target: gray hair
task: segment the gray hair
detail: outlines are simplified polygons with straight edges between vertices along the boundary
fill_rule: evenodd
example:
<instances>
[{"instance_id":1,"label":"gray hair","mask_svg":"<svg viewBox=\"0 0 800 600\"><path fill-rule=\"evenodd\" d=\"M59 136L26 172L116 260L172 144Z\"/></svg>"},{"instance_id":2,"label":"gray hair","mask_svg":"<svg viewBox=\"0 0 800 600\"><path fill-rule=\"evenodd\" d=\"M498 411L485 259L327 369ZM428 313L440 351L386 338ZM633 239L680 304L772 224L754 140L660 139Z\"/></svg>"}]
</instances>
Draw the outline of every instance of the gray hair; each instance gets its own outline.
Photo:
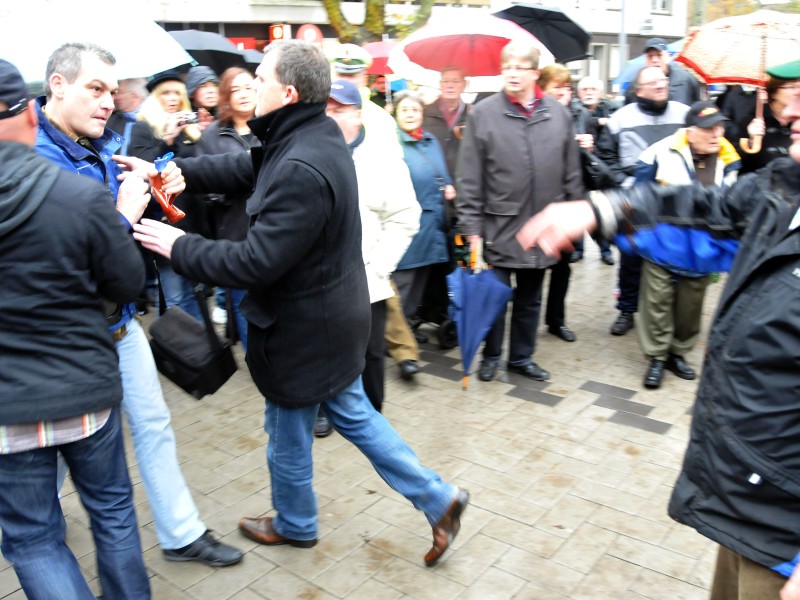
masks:
<instances>
[{"instance_id":1,"label":"gray hair","mask_svg":"<svg viewBox=\"0 0 800 600\"><path fill-rule=\"evenodd\" d=\"M598 89L602 94L604 91L604 85L602 81L598 78L590 76L585 76L579 81L577 85L577 89L579 90L587 88L591 88Z\"/></svg>"},{"instance_id":2,"label":"gray hair","mask_svg":"<svg viewBox=\"0 0 800 600\"><path fill-rule=\"evenodd\" d=\"M530 62L533 69L538 69L540 57L540 50L533 43L520 41L510 41L501 51L500 60L502 64L506 63L511 57Z\"/></svg>"},{"instance_id":3,"label":"gray hair","mask_svg":"<svg viewBox=\"0 0 800 600\"><path fill-rule=\"evenodd\" d=\"M312 103L327 102L330 93L331 81L330 64L321 50L313 44L299 40L285 40L287 41L274 42L267 47L264 54L276 51L275 72L278 82L285 86L291 85L297 90L300 103Z\"/></svg>"},{"instance_id":4,"label":"gray hair","mask_svg":"<svg viewBox=\"0 0 800 600\"><path fill-rule=\"evenodd\" d=\"M416 103L424 109L424 103L421 96L415 91L406 89L407 90L402 90L394 94L392 98L395 107L398 107L400 103L404 100L409 100Z\"/></svg>"},{"instance_id":5,"label":"gray hair","mask_svg":"<svg viewBox=\"0 0 800 600\"><path fill-rule=\"evenodd\" d=\"M101 61L112 66L116 64L116 60L112 53L94 44L73 42L64 44L52 53L48 60L43 88L48 100L53 96L49 81L53 73L60 73L68 83L75 83L82 66L82 53L94 54Z\"/></svg>"}]
</instances>

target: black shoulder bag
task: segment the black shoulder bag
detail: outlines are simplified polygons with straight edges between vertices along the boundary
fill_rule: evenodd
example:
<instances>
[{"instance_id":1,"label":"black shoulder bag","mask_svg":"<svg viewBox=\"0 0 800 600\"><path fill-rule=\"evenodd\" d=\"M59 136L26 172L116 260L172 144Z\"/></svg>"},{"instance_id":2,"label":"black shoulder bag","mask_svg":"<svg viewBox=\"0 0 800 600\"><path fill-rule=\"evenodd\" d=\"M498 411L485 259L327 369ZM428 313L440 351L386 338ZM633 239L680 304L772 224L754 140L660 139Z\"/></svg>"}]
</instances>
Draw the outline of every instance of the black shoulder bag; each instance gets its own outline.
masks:
<instances>
[{"instance_id":1,"label":"black shoulder bag","mask_svg":"<svg viewBox=\"0 0 800 600\"><path fill-rule=\"evenodd\" d=\"M149 331L151 337L150 344L157 368L162 374L195 398L200 399L205 395L215 393L233 374L238 369L229 343L221 341L214 330L205 298L199 289L199 285L194 284L194 294L203 317L204 325L176 305L167 309L160 278L156 269L159 292L159 316L151 325Z\"/></svg>"}]
</instances>

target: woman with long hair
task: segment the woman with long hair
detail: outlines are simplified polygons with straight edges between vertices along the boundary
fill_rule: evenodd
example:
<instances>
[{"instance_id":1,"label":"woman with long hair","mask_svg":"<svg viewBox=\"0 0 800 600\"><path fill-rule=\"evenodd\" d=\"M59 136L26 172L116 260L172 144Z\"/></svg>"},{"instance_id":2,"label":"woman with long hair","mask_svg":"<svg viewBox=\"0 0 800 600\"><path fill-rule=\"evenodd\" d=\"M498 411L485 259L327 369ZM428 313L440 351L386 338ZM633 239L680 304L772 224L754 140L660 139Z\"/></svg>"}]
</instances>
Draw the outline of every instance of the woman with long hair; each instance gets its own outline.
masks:
<instances>
[{"instance_id":1,"label":"woman with long hair","mask_svg":"<svg viewBox=\"0 0 800 600\"><path fill-rule=\"evenodd\" d=\"M192 111L185 85L178 72L165 72L154 77L147 85L149 95L140 108L137 121L131 131L131 138L128 148L128 154L150 162L170 152L181 158L195 156L202 133L197 123L198 117ZM168 260L157 254L155 259L167 306L177 305L199 320L203 320L190 281L174 272ZM186 213L185 217L174 225L189 232L201 233L203 226L203 210L190 194L181 194L174 204ZM161 208L152 200L145 216L158 219L162 217Z\"/></svg>"}]
</instances>

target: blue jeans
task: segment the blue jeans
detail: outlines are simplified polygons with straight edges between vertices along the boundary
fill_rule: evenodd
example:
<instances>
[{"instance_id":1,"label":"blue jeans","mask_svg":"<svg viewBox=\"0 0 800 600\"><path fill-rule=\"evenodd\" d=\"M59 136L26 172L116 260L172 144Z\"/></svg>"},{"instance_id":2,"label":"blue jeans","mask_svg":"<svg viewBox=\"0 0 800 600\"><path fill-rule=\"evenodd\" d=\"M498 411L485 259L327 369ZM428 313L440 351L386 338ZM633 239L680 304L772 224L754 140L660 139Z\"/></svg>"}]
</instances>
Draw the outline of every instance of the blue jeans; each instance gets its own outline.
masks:
<instances>
[{"instance_id":1,"label":"blue jeans","mask_svg":"<svg viewBox=\"0 0 800 600\"><path fill-rule=\"evenodd\" d=\"M167 308L176 305L199 321L204 322L190 281L182 275L177 274L169 263L164 264L158 263L158 269Z\"/></svg>"},{"instance_id":2,"label":"blue jeans","mask_svg":"<svg viewBox=\"0 0 800 600\"><path fill-rule=\"evenodd\" d=\"M439 475L421 465L419 459L383 416L374 409L365 395L360 375L351 385L324 403L326 414L333 427L364 454L384 481L393 489L408 499L414 507L423 512L432 526L444 515L458 490L451 484L443 482ZM296 408L286 408L267 401L266 407L265 428L269 436L267 457L271 478L273 506L278 513L273 522L276 532L292 540L314 540L317 536L317 506L312 484L313 471L311 446L314 439L312 431L319 405Z\"/></svg>"},{"instance_id":3,"label":"blue jeans","mask_svg":"<svg viewBox=\"0 0 800 600\"><path fill-rule=\"evenodd\" d=\"M153 358L146 335L137 320L133 319L127 324L128 334L116 344L123 389L122 409L130 430L139 470L155 523L157 536L163 549L176 549L184 547L199 538L206 530L181 472L177 457L175 437L170 422L170 413L164 399Z\"/></svg>"},{"instance_id":4,"label":"blue jeans","mask_svg":"<svg viewBox=\"0 0 800 600\"><path fill-rule=\"evenodd\" d=\"M240 310L241 303L247 291L243 289L228 289L227 291L231 296L232 303L235 320L239 338L242 344L242 348L246 351L247 347L248 329L248 322Z\"/></svg>"},{"instance_id":5,"label":"blue jeans","mask_svg":"<svg viewBox=\"0 0 800 600\"><path fill-rule=\"evenodd\" d=\"M113 409L104 427L88 438L59 446L0 456L0 523L3 555L13 565L26 596L31 600L95 600L94 595L82 575L77 560L65 542L65 525L56 487L57 453L61 452L70 468L75 486L91 520L91 529L96 548L98 574L105 597L124 600L150 598L149 580L143 560L133 501L133 494L125 460L122 431L118 409Z\"/></svg>"}]
</instances>

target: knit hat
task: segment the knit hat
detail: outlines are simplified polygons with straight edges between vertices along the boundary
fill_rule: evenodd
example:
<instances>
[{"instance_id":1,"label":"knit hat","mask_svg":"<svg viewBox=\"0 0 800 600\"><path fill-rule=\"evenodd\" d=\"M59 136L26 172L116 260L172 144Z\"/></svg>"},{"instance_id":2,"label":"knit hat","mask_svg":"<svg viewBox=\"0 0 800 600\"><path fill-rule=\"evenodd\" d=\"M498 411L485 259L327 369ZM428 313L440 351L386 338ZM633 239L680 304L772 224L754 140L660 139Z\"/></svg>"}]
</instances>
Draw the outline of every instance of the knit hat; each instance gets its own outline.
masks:
<instances>
[{"instance_id":1,"label":"knit hat","mask_svg":"<svg viewBox=\"0 0 800 600\"><path fill-rule=\"evenodd\" d=\"M4 119L13 117L21 113L26 109L28 97L27 87L20 73L16 67L8 61L0 59L0 102L6 105L7 109L0 112L0 119Z\"/></svg>"},{"instance_id":2,"label":"knit hat","mask_svg":"<svg viewBox=\"0 0 800 600\"><path fill-rule=\"evenodd\" d=\"M187 93L190 98L196 90L206 83L211 82L219 85L220 81L215 72L210 67L204 66L196 66L191 68L188 72L186 80Z\"/></svg>"}]
</instances>

